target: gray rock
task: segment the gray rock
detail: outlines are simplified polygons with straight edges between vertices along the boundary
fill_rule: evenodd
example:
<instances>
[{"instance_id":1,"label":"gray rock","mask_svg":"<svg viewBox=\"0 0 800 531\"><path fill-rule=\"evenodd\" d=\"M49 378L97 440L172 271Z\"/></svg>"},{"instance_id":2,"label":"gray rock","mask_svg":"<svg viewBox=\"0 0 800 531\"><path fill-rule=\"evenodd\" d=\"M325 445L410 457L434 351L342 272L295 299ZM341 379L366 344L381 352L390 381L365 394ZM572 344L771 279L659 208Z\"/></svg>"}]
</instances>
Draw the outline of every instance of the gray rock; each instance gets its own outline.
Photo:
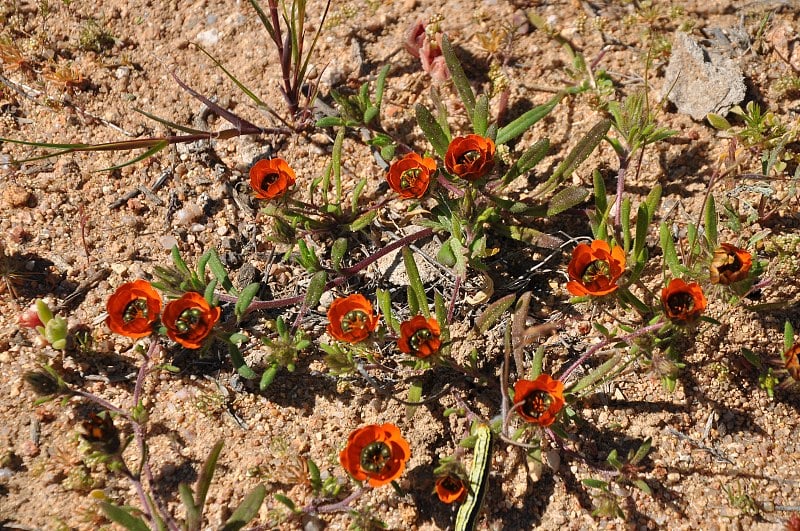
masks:
<instances>
[{"instance_id":1,"label":"gray rock","mask_svg":"<svg viewBox=\"0 0 800 531\"><path fill-rule=\"evenodd\" d=\"M378 259L375 266L380 277L387 280L392 284L398 286L408 286L409 280L403 260L402 254L399 250L390 253ZM423 284L430 284L435 282L439 278L440 273L435 266L431 264L428 260L420 256L415 256L415 261ZM441 247L441 242L435 239L428 239L424 244L416 243L424 253L431 257L435 257ZM408 233L421 229L421 227L412 226Z\"/></svg>"},{"instance_id":2,"label":"gray rock","mask_svg":"<svg viewBox=\"0 0 800 531\"><path fill-rule=\"evenodd\" d=\"M722 48L712 44L707 47L701 46L685 33L677 31L673 45L671 57L665 73L665 80L662 90L662 98L665 94L671 102L675 104L679 113L690 115L695 120L703 120L709 112L725 116L731 107L742 102L745 95L744 75L737 62L724 54Z\"/></svg>"}]
</instances>

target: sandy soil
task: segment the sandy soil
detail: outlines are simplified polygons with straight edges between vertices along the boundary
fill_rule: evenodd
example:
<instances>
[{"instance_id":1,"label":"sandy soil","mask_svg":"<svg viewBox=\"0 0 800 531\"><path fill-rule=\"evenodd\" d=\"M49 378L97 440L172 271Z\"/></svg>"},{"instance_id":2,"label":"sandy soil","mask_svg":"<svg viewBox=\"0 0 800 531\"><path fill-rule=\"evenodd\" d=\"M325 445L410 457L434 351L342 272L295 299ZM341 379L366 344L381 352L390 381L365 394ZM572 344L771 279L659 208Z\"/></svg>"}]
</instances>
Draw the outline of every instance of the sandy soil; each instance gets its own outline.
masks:
<instances>
[{"instance_id":1,"label":"sandy soil","mask_svg":"<svg viewBox=\"0 0 800 531\"><path fill-rule=\"evenodd\" d=\"M18 146L0 144L2 191L0 232L5 254L0 308L0 527L15 529L110 529L97 506L97 490L118 504L139 504L130 482L86 461L75 429L90 408L79 399L37 406L21 375L47 362L59 368L70 383L124 408L130 407L139 358L130 340L114 336L102 322L106 299L120 283L151 277L155 266L169 264L169 248L176 242L189 264L211 247L218 250L238 283L266 271L267 298L302 294L306 279L292 263L271 263L270 225L249 196L246 173L253 158L271 150L290 161L304 185L324 171L333 140L323 131L309 136L270 136L177 146L141 163L110 172L98 170L129 160L117 152L73 155L11 167L6 161L32 153ZM759 387L758 370L744 360L743 349L774 360L782 349L784 321L800 330L797 196L777 200L787 189L770 180L776 215L724 236L739 242L767 230L758 250L772 284L761 290L758 302L775 304L756 313L717 298L707 311L720 325L703 324L685 343L685 367L672 394L640 366L575 407L581 419L573 446L589 463L549 447L544 464L525 471L519 451L501 444L495 452L490 486L479 529L781 529L800 504L800 400L796 391L778 389L772 399ZM410 415L363 380L328 377L318 348L305 352L295 373L282 372L266 393L237 377L222 353L200 361L172 347L160 360L180 366L182 373L151 372L144 385L154 489L180 514L177 483L192 481L215 440L226 442L208 499L208 526L221 526L245 494L262 482L269 492L254 524L266 528L302 528L271 495L282 492L304 507L313 495L293 470L307 457L350 487L336 458L349 433L361 424L392 422L399 426L413 449L399 497L389 486L369 492L356 504L395 529L445 529L453 527L455 511L432 496L434 465L466 435L467 420L442 415L459 397L487 418L499 413L498 391L445 371L432 371L424 381L426 393L449 383L452 390ZM260 125L275 126L192 43L200 43L244 83L281 111L279 72L266 35L248 2L126 1L0 2L1 37L19 48L24 61L4 60L0 90L0 136L46 142L101 142L167 133L165 127L133 111L137 108L179 124L216 130L225 124L177 86L169 73L173 70L191 87ZM401 45L410 23L439 14L477 88L488 88L486 40L533 10L609 74L618 99L649 84L653 101L658 100L675 31L688 29L696 39L712 28L743 28L752 45L736 55L747 85L747 99L759 101L785 124L796 126L800 92L776 90L778 82L800 72L800 11L789 1L677 1L649 9L634 2L427 0L363 1L335 1L311 71L323 75L322 96L327 102L330 85L355 88L389 63L384 125L421 150L428 147L413 119L414 104L429 103L430 79ZM712 174L732 144L712 128L666 106L656 109L658 122L678 134L649 148L627 186L635 202L659 182L666 193L657 217L680 229L696 218ZM568 304L564 283L569 250L557 254L520 288L503 285L552 252L509 244L509 254L489 263L498 295L533 289L532 322L557 322L558 332L549 342L548 365L554 369L565 366L593 342L589 324L631 317ZM507 62L511 116L551 98L553 91L572 83L569 56L553 37L526 25L515 38ZM603 462L613 448L624 454L649 437L654 447L640 474L654 492L651 497L629 486L618 493L625 518L592 518L598 499L580 480L606 477L591 465ZM545 175L601 116L596 92L570 97L520 141L522 146L546 136L554 147L537 172ZM37 297L46 297L74 327L89 326L94 342L90 351L59 352L38 343L34 332L17 325L18 313ZM367 197L382 197L383 172L358 139L345 140L344 172L348 183L368 176ZM377 219L370 237L359 237L352 263L386 242L409 221L397 215ZM590 187L593 167L610 176L616 171L614 152L605 142L572 178ZM478 343L486 375L498 374L503 332L496 330ZM544 230L590 235L586 219L578 212L566 221L544 222ZM349 291L393 287L377 267L350 284ZM459 300L456 318L465 331L482 309ZM323 307L312 310L303 327L314 337L325 328ZM330 529L345 529L352 520L342 513L320 516ZM761 171L756 153L741 152L741 173ZM714 192L747 198L735 179L725 179ZM157 191L120 201L125 193L163 178ZM453 281L434 267L432 284L449 294ZM256 336L278 313L266 312L251 321ZM481 278L473 274L464 295L475 297ZM444 100L457 113L457 97L445 86ZM310 5L312 25L320 21L321 1ZM652 288L661 282L659 266L645 280ZM247 359L256 364L262 348L256 342ZM651 255L658 255L655 229ZM649 49L654 64L645 69Z\"/></svg>"}]
</instances>

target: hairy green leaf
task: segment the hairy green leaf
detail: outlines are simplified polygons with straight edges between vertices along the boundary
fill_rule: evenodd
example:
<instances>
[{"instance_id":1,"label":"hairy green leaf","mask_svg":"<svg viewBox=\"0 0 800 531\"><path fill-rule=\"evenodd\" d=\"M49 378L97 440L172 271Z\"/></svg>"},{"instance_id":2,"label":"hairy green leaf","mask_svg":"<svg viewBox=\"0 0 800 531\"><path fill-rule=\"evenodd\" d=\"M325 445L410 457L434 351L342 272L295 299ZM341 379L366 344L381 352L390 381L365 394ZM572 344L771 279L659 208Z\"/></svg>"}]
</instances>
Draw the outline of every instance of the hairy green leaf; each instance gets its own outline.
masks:
<instances>
[{"instance_id":1,"label":"hairy green leaf","mask_svg":"<svg viewBox=\"0 0 800 531\"><path fill-rule=\"evenodd\" d=\"M445 157L449 144L449 140L445 133L442 129L440 125L428 109L422 104L415 105L417 123L436 152L442 159Z\"/></svg>"},{"instance_id":2,"label":"hairy green leaf","mask_svg":"<svg viewBox=\"0 0 800 531\"><path fill-rule=\"evenodd\" d=\"M552 197L548 205L547 216L553 216L566 210L574 207L584 201L589 196L589 192L587 189L580 187L567 187Z\"/></svg>"},{"instance_id":3,"label":"hairy green leaf","mask_svg":"<svg viewBox=\"0 0 800 531\"><path fill-rule=\"evenodd\" d=\"M102 500L100 504L101 509L106 516L112 521L120 525L129 531L150 531L149 527L141 518L134 516L126 509Z\"/></svg>"},{"instance_id":4,"label":"hairy green leaf","mask_svg":"<svg viewBox=\"0 0 800 531\"><path fill-rule=\"evenodd\" d=\"M266 495L266 487L262 484L258 484L245 498L226 522L221 531L238 531L257 516Z\"/></svg>"},{"instance_id":5,"label":"hairy green leaf","mask_svg":"<svg viewBox=\"0 0 800 531\"><path fill-rule=\"evenodd\" d=\"M557 184L570 177L573 172L582 162L586 160L603 139L611 126L611 121L605 118L593 126L587 133L569 153L557 168L550 178L537 190L539 194L546 193L554 189Z\"/></svg>"},{"instance_id":6,"label":"hairy green leaf","mask_svg":"<svg viewBox=\"0 0 800 531\"><path fill-rule=\"evenodd\" d=\"M516 295L514 294L509 294L490 304L476 320L475 327L476 332L481 335L485 334L500 318L506 310L508 310L514 302Z\"/></svg>"},{"instance_id":7,"label":"hairy green leaf","mask_svg":"<svg viewBox=\"0 0 800 531\"><path fill-rule=\"evenodd\" d=\"M526 112L505 126L498 129L496 140L497 145L506 143L516 138L522 134L552 111L558 103L562 100L566 93L560 92L546 103L538 106Z\"/></svg>"},{"instance_id":8,"label":"hairy green leaf","mask_svg":"<svg viewBox=\"0 0 800 531\"><path fill-rule=\"evenodd\" d=\"M474 126L475 116L475 110L476 102L474 93L471 87L461 64L456 55L449 38L446 34L443 33L441 49L454 84L467 112L469 118Z\"/></svg>"},{"instance_id":9,"label":"hairy green leaf","mask_svg":"<svg viewBox=\"0 0 800 531\"><path fill-rule=\"evenodd\" d=\"M246 363L237 345L231 342L228 342L228 349L232 364L239 374L246 379L255 379L257 375Z\"/></svg>"},{"instance_id":10,"label":"hairy green leaf","mask_svg":"<svg viewBox=\"0 0 800 531\"><path fill-rule=\"evenodd\" d=\"M322 270L315 273L312 277L309 283L304 301L305 307L313 308L317 306L325 290L327 279L327 271Z\"/></svg>"},{"instance_id":11,"label":"hairy green leaf","mask_svg":"<svg viewBox=\"0 0 800 531\"><path fill-rule=\"evenodd\" d=\"M709 193L705 208L705 237L711 250L715 249L717 246L718 237L717 226L717 215L716 206L713 194Z\"/></svg>"},{"instance_id":12,"label":"hairy green leaf","mask_svg":"<svg viewBox=\"0 0 800 531\"><path fill-rule=\"evenodd\" d=\"M473 130L475 134L482 136L486 136L488 124L489 103L488 98L485 94L481 94L476 101L473 123Z\"/></svg>"},{"instance_id":13,"label":"hairy green leaf","mask_svg":"<svg viewBox=\"0 0 800 531\"><path fill-rule=\"evenodd\" d=\"M409 288L415 293L416 299L419 305L419 309L426 318L430 318L430 311L428 307L425 291L413 253L408 247L402 247L402 254L407 275L409 279Z\"/></svg>"}]
</instances>

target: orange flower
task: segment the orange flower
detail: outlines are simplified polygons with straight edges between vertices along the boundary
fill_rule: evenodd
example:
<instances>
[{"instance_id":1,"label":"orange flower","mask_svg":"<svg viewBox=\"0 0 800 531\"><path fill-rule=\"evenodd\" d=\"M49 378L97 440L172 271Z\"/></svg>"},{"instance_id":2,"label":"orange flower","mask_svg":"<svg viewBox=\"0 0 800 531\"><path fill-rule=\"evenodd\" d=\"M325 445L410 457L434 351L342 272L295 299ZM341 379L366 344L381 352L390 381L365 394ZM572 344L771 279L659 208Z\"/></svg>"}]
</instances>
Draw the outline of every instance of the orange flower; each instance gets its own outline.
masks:
<instances>
[{"instance_id":1,"label":"orange flower","mask_svg":"<svg viewBox=\"0 0 800 531\"><path fill-rule=\"evenodd\" d=\"M573 249L571 261L568 266L568 275L571 280L567 284L567 289L572 295L579 296L591 295L596 296L606 295L615 291L619 287L615 284L624 271L626 261L624 251L621 246L615 246L612 250L608 243L602 240L594 240L591 245L581 243Z\"/></svg>"},{"instance_id":2,"label":"orange flower","mask_svg":"<svg viewBox=\"0 0 800 531\"><path fill-rule=\"evenodd\" d=\"M195 292L187 292L181 298L171 301L165 306L162 321L167 330L168 337L187 348L192 349L199 349L210 333L213 327L220 317L220 308L210 306L203 296Z\"/></svg>"},{"instance_id":3,"label":"orange flower","mask_svg":"<svg viewBox=\"0 0 800 531\"><path fill-rule=\"evenodd\" d=\"M339 454L339 459L342 466L355 480L360 481L368 480L369 484L374 487L379 487L396 479L403 473L406 463L410 457L410 449L408 443L402 436L397 426L388 423L381 425L367 425L352 432L348 438L347 445Z\"/></svg>"},{"instance_id":4,"label":"orange flower","mask_svg":"<svg viewBox=\"0 0 800 531\"><path fill-rule=\"evenodd\" d=\"M707 301L699 284L694 282L687 283L681 279L676 278L671 280L667 286L662 289L661 301L666 315L669 319L681 323L689 322L694 320L702 314L707 305Z\"/></svg>"},{"instance_id":5,"label":"orange flower","mask_svg":"<svg viewBox=\"0 0 800 531\"><path fill-rule=\"evenodd\" d=\"M464 137L455 137L450 143L445 158L445 165L449 173L470 181L475 181L486 175L492 168L494 163L495 145L492 139L472 134Z\"/></svg>"},{"instance_id":6,"label":"orange flower","mask_svg":"<svg viewBox=\"0 0 800 531\"><path fill-rule=\"evenodd\" d=\"M714 251L714 255L710 267L710 279L713 284L729 285L746 278L752 266L752 256L748 251L739 248L727 243L724 243Z\"/></svg>"},{"instance_id":7,"label":"orange flower","mask_svg":"<svg viewBox=\"0 0 800 531\"><path fill-rule=\"evenodd\" d=\"M430 183L431 174L436 171L436 163L432 158L422 157L415 153L409 153L399 160L394 162L390 167L386 178L391 188L403 198L421 198L426 192Z\"/></svg>"},{"instance_id":8,"label":"orange flower","mask_svg":"<svg viewBox=\"0 0 800 531\"><path fill-rule=\"evenodd\" d=\"M785 362L785 368L796 382L800 382L800 343L797 343L788 350L783 355Z\"/></svg>"},{"instance_id":9,"label":"orange flower","mask_svg":"<svg viewBox=\"0 0 800 531\"><path fill-rule=\"evenodd\" d=\"M451 474L447 474L438 478L435 483L435 490L438 497L443 503L450 504L456 502L461 502L466 496L468 490L463 480L459 477Z\"/></svg>"},{"instance_id":10,"label":"orange flower","mask_svg":"<svg viewBox=\"0 0 800 531\"><path fill-rule=\"evenodd\" d=\"M372 331L376 329L378 322L378 318L373 312L372 306L366 298L358 293L346 297L335 299L332 303L327 314L329 322L326 330L330 336L337 340L349 343L357 343L366 339Z\"/></svg>"},{"instance_id":11,"label":"orange flower","mask_svg":"<svg viewBox=\"0 0 800 531\"><path fill-rule=\"evenodd\" d=\"M425 358L437 352L441 346L440 333L441 333L439 323L433 318L426 318L420 314L411 319L400 324L401 336L398 342L398 347L401 352L413 355L420 358Z\"/></svg>"},{"instance_id":12,"label":"orange flower","mask_svg":"<svg viewBox=\"0 0 800 531\"><path fill-rule=\"evenodd\" d=\"M250 183L255 195L259 199L269 200L282 196L295 182L295 173L285 160L278 158L272 159L262 159L252 166L249 172Z\"/></svg>"},{"instance_id":13,"label":"orange flower","mask_svg":"<svg viewBox=\"0 0 800 531\"><path fill-rule=\"evenodd\" d=\"M555 421L556 417L565 404L563 393L564 385L561 381L555 380L546 374L542 374L535 380L518 380L514 387L515 394L514 399L515 407L522 418L528 422L545 427L550 425Z\"/></svg>"},{"instance_id":14,"label":"orange flower","mask_svg":"<svg viewBox=\"0 0 800 531\"><path fill-rule=\"evenodd\" d=\"M107 311L108 315L106 322L112 332L135 339L141 338L151 334L153 330L152 324L156 322L161 311L162 300L160 296L154 289L149 282L140 279L133 282L122 284L107 301Z\"/></svg>"}]
</instances>

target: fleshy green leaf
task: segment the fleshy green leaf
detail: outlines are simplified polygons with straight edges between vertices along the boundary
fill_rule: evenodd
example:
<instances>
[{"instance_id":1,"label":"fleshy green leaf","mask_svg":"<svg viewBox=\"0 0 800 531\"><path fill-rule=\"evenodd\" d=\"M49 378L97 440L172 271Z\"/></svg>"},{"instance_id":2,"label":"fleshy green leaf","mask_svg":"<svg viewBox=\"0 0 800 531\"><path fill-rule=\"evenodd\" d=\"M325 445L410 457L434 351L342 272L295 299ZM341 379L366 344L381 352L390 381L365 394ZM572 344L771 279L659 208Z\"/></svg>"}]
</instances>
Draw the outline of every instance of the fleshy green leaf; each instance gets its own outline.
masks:
<instances>
[{"instance_id":1,"label":"fleshy green leaf","mask_svg":"<svg viewBox=\"0 0 800 531\"><path fill-rule=\"evenodd\" d=\"M428 109L423 104L417 104L415 107L417 123L436 152L441 158L445 157L449 144L449 140L437 121Z\"/></svg>"},{"instance_id":2,"label":"fleshy green leaf","mask_svg":"<svg viewBox=\"0 0 800 531\"><path fill-rule=\"evenodd\" d=\"M351 232L356 232L361 230L369 226L378 214L378 210L370 210L365 213L352 222L348 227Z\"/></svg>"},{"instance_id":3,"label":"fleshy green leaf","mask_svg":"<svg viewBox=\"0 0 800 531\"><path fill-rule=\"evenodd\" d=\"M641 262L641 258L644 256L643 252L645 249L646 238L649 226L649 218L646 205L644 204L640 204L637 216L636 229L633 251L633 257L636 262Z\"/></svg>"},{"instance_id":4,"label":"fleshy green leaf","mask_svg":"<svg viewBox=\"0 0 800 531\"><path fill-rule=\"evenodd\" d=\"M681 266L677 256L671 232L666 222L662 222L660 226L660 242L665 263L669 269L673 278L681 276Z\"/></svg>"},{"instance_id":5,"label":"fleshy green leaf","mask_svg":"<svg viewBox=\"0 0 800 531\"><path fill-rule=\"evenodd\" d=\"M452 244L453 238L449 238L449 239L445 241L437 254L437 260L444 265L448 267L453 267L456 263L456 257L454 251L453 253Z\"/></svg>"},{"instance_id":6,"label":"fleshy green leaf","mask_svg":"<svg viewBox=\"0 0 800 531\"><path fill-rule=\"evenodd\" d=\"M474 123L476 102L474 93L465 74L461 64L456 55L449 38L446 34L443 33L441 49L454 84L467 112L470 121Z\"/></svg>"},{"instance_id":7,"label":"fleshy green leaf","mask_svg":"<svg viewBox=\"0 0 800 531\"><path fill-rule=\"evenodd\" d=\"M549 140L545 138L538 141L527 149L512 165L503 177L503 185L505 186L521 175L525 174L536 166L545 156L549 148Z\"/></svg>"},{"instance_id":8,"label":"fleshy green leaf","mask_svg":"<svg viewBox=\"0 0 800 531\"><path fill-rule=\"evenodd\" d=\"M402 254L407 275L409 279L409 287L415 294L419 309L426 318L430 318L430 311L428 307L425 291L414 257L413 252L407 247L402 247Z\"/></svg>"},{"instance_id":9,"label":"fleshy green leaf","mask_svg":"<svg viewBox=\"0 0 800 531\"><path fill-rule=\"evenodd\" d=\"M340 237L334 241L331 247L331 261L333 269L340 272L343 258L347 251L348 247L348 239L344 237Z\"/></svg>"},{"instance_id":10,"label":"fleshy green leaf","mask_svg":"<svg viewBox=\"0 0 800 531\"><path fill-rule=\"evenodd\" d=\"M705 209L705 235L709 248L713 250L717 247L718 236L717 227L717 215L716 206L713 194L709 193Z\"/></svg>"},{"instance_id":11,"label":"fleshy green leaf","mask_svg":"<svg viewBox=\"0 0 800 531\"><path fill-rule=\"evenodd\" d=\"M652 491L648 484L643 480L639 479L636 479L632 481L633 484L642 491L650 496L652 496Z\"/></svg>"},{"instance_id":12,"label":"fleshy green leaf","mask_svg":"<svg viewBox=\"0 0 800 531\"><path fill-rule=\"evenodd\" d=\"M187 518L187 529L199 529L202 524L202 516L205 503L210 486L215 470L218 459L224 445L224 442L220 439L212 448L207 458L202 467L197 481L195 501L195 506L198 510L194 518Z\"/></svg>"},{"instance_id":13,"label":"fleshy green leaf","mask_svg":"<svg viewBox=\"0 0 800 531\"><path fill-rule=\"evenodd\" d=\"M549 202L547 213L547 216L553 216L566 210L574 207L584 201L589 196L589 192L587 189L580 187L568 187L557 193Z\"/></svg>"},{"instance_id":14,"label":"fleshy green leaf","mask_svg":"<svg viewBox=\"0 0 800 531\"><path fill-rule=\"evenodd\" d=\"M212 249L209 256L208 265L212 273L222 286L225 291L230 294L236 296L238 291L234 287L225 269L225 268L216 252Z\"/></svg>"},{"instance_id":15,"label":"fleshy green leaf","mask_svg":"<svg viewBox=\"0 0 800 531\"><path fill-rule=\"evenodd\" d=\"M318 128L338 127L344 125L344 121L342 118L334 116L326 116L319 119L314 125Z\"/></svg>"},{"instance_id":16,"label":"fleshy green leaf","mask_svg":"<svg viewBox=\"0 0 800 531\"><path fill-rule=\"evenodd\" d=\"M486 136L488 124L489 103L488 98L485 94L481 94L476 101L473 123L473 129L475 134L482 136Z\"/></svg>"},{"instance_id":17,"label":"fleshy green leaf","mask_svg":"<svg viewBox=\"0 0 800 531\"><path fill-rule=\"evenodd\" d=\"M293 501L286 496L281 494L273 494L274 498L278 501L283 504L293 512L298 512L296 506Z\"/></svg>"},{"instance_id":18,"label":"fleshy green leaf","mask_svg":"<svg viewBox=\"0 0 800 531\"><path fill-rule=\"evenodd\" d=\"M610 211L607 198L607 194L605 184L603 177L596 168L593 172L593 184L595 200L595 210L592 230L595 239L608 240L607 225L607 221Z\"/></svg>"},{"instance_id":19,"label":"fleshy green leaf","mask_svg":"<svg viewBox=\"0 0 800 531\"><path fill-rule=\"evenodd\" d=\"M218 284L217 279L212 279L206 286L203 294L204 298L210 306L213 306L214 304L215 291Z\"/></svg>"},{"instance_id":20,"label":"fleshy green leaf","mask_svg":"<svg viewBox=\"0 0 800 531\"><path fill-rule=\"evenodd\" d=\"M708 113L706 118L711 126L718 130L724 131L729 129L733 126L722 116L718 114L712 113Z\"/></svg>"},{"instance_id":21,"label":"fleshy green leaf","mask_svg":"<svg viewBox=\"0 0 800 531\"><path fill-rule=\"evenodd\" d=\"M313 308L317 306L325 290L327 279L327 272L323 270L315 273L312 277L308 287L304 301L305 307Z\"/></svg>"},{"instance_id":22,"label":"fleshy green leaf","mask_svg":"<svg viewBox=\"0 0 800 531\"><path fill-rule=\"evenodd\" d=\"M784 333L784 351L787 351L793 347L794 343L794 330L792 324L788 320L785 322Z\"/></svg>"},{"instance_id":23,"label":"fleshy green leaf","mask_svg":"<svg viewBox=\"0 0 800 531\"><path fill-rule=\"evenodd\" d=\"M385 85L386 78L390 69L391 65L387 64L380 70L376 79L375 100L375 105L377 108L381 108L384 93Z\"/></svg>"},{"instance_id":24,"label":"fleshy green leaf","mask_svg":"<svg viewBox=\"0 0 800 531\"><path fill-rule=\"evenodd\" d=\"M120 525L129 531L150 531L150 529L146 523L140 518L132 515L128 510L105 501L100 502L101 511L112 521Z\"/></svg>"},{"instance_id":25,"label":"fleshy green leaf","mask_svg":"<svg viewBox=\"0 0 800 531\"><path fill-rule=\"evenodd\" d=\"M632 206L630 197L626 197L622 200L621 207L621 216L623 239L622 245L626 255L630 250L630 246L632 237L631 234L631 206Z\"/></svg>"},{"instance_id":26,"label":"fleshy green leaf","mask_svg":"<svg viewBox=\"0 0 800 531\"><path fill-rule=\"evenodd\" d=\"M604 489L607 488L608 484L607 482L600 480L588 478L581 480L581 483L592 488Z\"/></svg>"},{"instance_id":27,"label":"fleshy green leaf","mask_svg":"<svg viewBox=\"0 0 800 531\"><path fill-rule=\"evenodd\" d=\"M476 320L475 327L476 332L481 335L484 334L498 321L505 311L509 309L514 302L516 295L514 294L509 294L490 304Z\"/></svg>"},{"instance_id":28,"label":"fleshy green leaf","mask_svg":"<svg viewBox=\"0 0 800 531\"><path fill-rule=\"evenodd\" d=\"M273 364L265 370L263 374L259 384L259 389L264 392L273 382L278 372L279 368L278 364Z\"/></svg>"},{"instance_id":29,"label":"fleshy green leaf","mask_svg":"<svg viewBox=\"0 0 800 531\"><path fill-rule=\"evenodd\" d=\"M421 401L422 395L422 385L419 381L413 380L409 388L407 401L413 403ZM417 406L409 404L406 407L406 418L410 420L413 416Z\"/></svg>"},{"instance_id":30,"label":"fleshy green leaf","mask_svg":"<svg viewBox=\"0 0 800 531\"><path fill-rule=\"evenodd\" d=\"M591 371L577 382L573 387L569 389L569 392L575 394L599 381L612 371L620 360L620 355L614 355L600 366L597 368Z\"/></svg>"},{"instance_id":31,"label":"fleshy green leaf","mask_svg":"<svg viewBox=\"0 0 800 531\"><path fill-rule=\"evenodd\" d=\"M246 363L237 345L231 342L228 342L228 349L232 364L239 374L246 379L254 379L257 375Z\"/></svg>"},{"instance_id":32,"label":"fleshy green leaf","mask_svg":"<svg viewBox=\"0 0 800 531\"><path fill-rule=\"evenodd\" d=\"M231 516L226 522L221 531L237 531L246 525L256 517L263 502L266 495L266 487L262 484L260 484L250 492L236 509Z\"/></svg>"},{"instance_id":33,"label":"fleshy green leaf","mask_svg":"<svg viewBox=\"0 0 800 531\"><path fill-rule=\"evenodd\" d=\"M189 277L191 273L188 267L182 258L179 250L176 244L171 250L171 257L174 264L177 270L184 276Z\"/></svg>"},{"instance_id":34,"label":"fleshy green leaf","mask_svg":"<svg viewBox=\"0 0 800 531\"><path fill-rule=\"evenodd\" d=\"M526 112L505 126L501 127L497 133L496 142L498 145L506 143L521 135L536 123L550 113L566 94L565 92L559 92L557 95L546 103L538 106Z\"/></svg>"},{"instance_id":35,"label":"fleshy green leaf","mask_svg":"<svg viewBox=\"0 0 800 531\"><path fill-rule=\"evenodd\" d=\"M398 320L394 317L391 304L391 295L387 290L377 289L376 292L376 299L381 313L386 321L394 332L395 334L400 335L400 326Z\"/></svg>"},{"instance_id":36,"label":"fleshy green leaf","mask_svg":"<svg viewBox=\"0 0 800 531\"><path fill-rule=\"evenodd\" d=\"M237 322L241 320L245 313L245 312L260 289L261 284L256 282L250 284L243 289L242 290L239 295L235 307L235 314L237 318Z\"/></svg>"},{"instance_id":37,"label":"fleshy green leaf","mask_svg":"<svg viewBox=\"0 0 800 531\"><path fill-rule=\"evenodd\" d=\"M557 168L550 178L540 187L539 194L545 193L555 188L558 183L570 177L573 172L582 162L586 160L603 139L611 126L611 120L605 119L599 122L594 126L587 133L570 152Z\"/></svg>"}]
</instances>

